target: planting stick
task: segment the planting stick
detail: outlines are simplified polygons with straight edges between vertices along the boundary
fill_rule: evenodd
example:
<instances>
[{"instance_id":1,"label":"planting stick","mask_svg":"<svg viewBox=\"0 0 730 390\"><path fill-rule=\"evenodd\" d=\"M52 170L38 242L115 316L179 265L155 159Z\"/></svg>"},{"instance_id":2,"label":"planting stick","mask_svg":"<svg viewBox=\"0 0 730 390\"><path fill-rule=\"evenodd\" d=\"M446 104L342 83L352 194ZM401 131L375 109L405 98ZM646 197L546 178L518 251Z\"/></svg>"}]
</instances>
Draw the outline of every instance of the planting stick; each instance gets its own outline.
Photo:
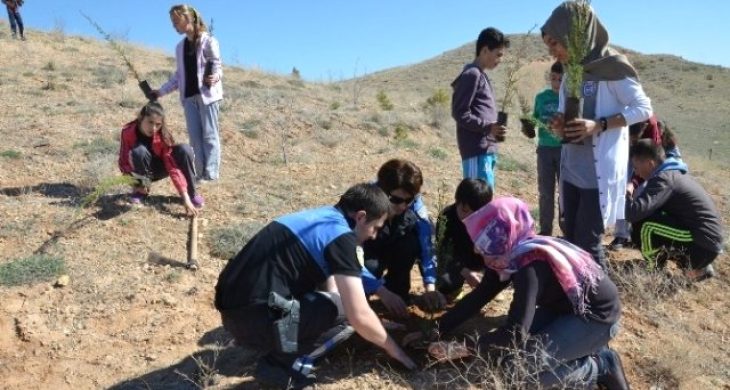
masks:
<instances>
[{"instance_id":1,"label":"planting stick","mask_svg":"<svg viewBox=\"0 0 730 390\"><path fill-rule=\"evenodd\" d=\"M195 215L190 220L188 235L188 241L187 245L188 251L187 265L189 269L193 269L194 270L198 268L198 261L197 263L198 255L198 219Z\"/></svg>"}]
</instances>

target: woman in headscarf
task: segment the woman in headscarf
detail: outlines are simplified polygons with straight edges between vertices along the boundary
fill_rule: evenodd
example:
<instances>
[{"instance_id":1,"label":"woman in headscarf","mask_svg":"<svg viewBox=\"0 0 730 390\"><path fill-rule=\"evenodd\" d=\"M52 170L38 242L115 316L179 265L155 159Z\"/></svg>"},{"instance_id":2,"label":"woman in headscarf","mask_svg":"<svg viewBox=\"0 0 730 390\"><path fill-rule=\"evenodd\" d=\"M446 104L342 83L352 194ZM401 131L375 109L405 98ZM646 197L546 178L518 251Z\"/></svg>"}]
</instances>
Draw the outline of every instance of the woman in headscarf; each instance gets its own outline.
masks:
<instances>
[{"instance_id":1,"label":"woman in headscarf","mask_svg":"<svg viewBox=\"0 0 730 390\"><path fill-rule=\"evenodd\" d=\"M569 242L556 238L536 235L528 206L517 198L503 197L494 200L465 219L464 223L478 253L483 257L487 269L480 284L441 318L438 330L440 335L447 334L470 317L476 314L499 293L510 285L515 289L506 324L493 332L481 335L475 343L436 342L429 345L429 352L438 360L460 358L479 353L485 355L503 354L508 347L523 346L528 355L537 357L533 368L540 386L548 387L562 385L593 387L597 383L612 389L628 389L618 353L608 347L608 343L617 333L620 314L620 303L616 286L587 253Z\"/></svg>"},{"instance_id":2,"label":"woman in headscarf","mask_svg":"<svg viewBox=\"0 0 730 390\"><path fill-rule=\"evenodd\" d=\"M564 121L567 76L563 78L560 93L558 113L551 123L551 127L560 135L573 141L562 147L560 180L561 184L560 199L563 213L565 238L590 253L599 264L605 267L605 256L602 245L602 239L605 229L624 217L628 154L628 125L648 120L652 113L651 102L642 89L637 72L624 55L619 54L608 47L608 33L590 6L582 1L569 1L563 3L555 9L542 28L543 39L551 55L566 66L566 75L571 71L567 68L569 38L583 34L587 43L587 54L581 62L583 75L580 96L583 100L582 115L568 123ZM585 28L579 31L572 26L581 11L586 19Z\"/></svg>"}]
</instances>

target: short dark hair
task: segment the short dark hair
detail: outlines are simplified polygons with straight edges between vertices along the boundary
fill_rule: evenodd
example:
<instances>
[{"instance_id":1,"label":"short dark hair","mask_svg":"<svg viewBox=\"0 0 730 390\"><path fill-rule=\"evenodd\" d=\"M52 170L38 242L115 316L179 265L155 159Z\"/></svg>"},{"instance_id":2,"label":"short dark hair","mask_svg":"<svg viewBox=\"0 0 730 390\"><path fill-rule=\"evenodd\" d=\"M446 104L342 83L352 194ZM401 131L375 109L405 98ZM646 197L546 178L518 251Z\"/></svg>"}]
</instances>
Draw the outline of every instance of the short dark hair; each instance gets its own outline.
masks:
<instances>
[{"instance_id":1,"label":"short dark hair","mask_svg":"<svg viewBox=\"0 0 730 390\"><path fill-rule=\"evenodd\" d=\"M354 213L360 211L366 211L367 221L371 221L380 218L388 213L390 207L390 203L388 197L382 189L374 183L359 183L349 188L340 198L336 206L346 213Z\"/></svg>"},{"instance_id":2,"label":"short dark hair","mask_svg":"<svg viewBox=\"0 0 730 390\"><path fill-rule=\"evenodd\" d=\"M561 76L564 72L562 63L558 61L556 61L551 65L550 72L553 73L561 74Z\"/></svg>"},{"instance_id":3,"label":"short dark hair","mask_svg":"<svg viewBox=\"0 0 730 390\"><path fill-rule=\"evenodd\" d=\"M393 191L397 189L402 189L414 196L419 193L423 182L423 177L420 168L410 161L401 159L391 159L382 165L378 171L377 176L377 184L388 196Z\"/></svg>"},{"instance_id":4,"label":"short dark hair","mask_svg":"<svg viewBox=\"0 0 730 390\"><path fill-rule=\"evenodd\" d=\"M640 139L635 144L630 147L630 154L631 158L646 159L654 160L659 163L663 162L665 159L665 155L664 148L660 145L654 144L653 140L649 139Z\"/></svg>"},{"instance_id":5,"label":"short dark hair","mask_svg":"<svg viewBox=\"0 0 730 390\"><path fill-rule=\"evenodd\" d=\"M457 204L467 204L471 210L476 211L491 201L493 196L493 193L491 188L485 180L479 179L466 178L462 180L456 189L455 198Z\"/></svg>"},{"instance_id":6,"label":"short dark hair","mask_svg":"<svg viewBox=\"0 0 730 390\"><path fill-rule=\"evenodd\" d=\"M476 42L476 56L480 56L479 55L482 49L485 45L490 51L495 49L501 47L509 48L510 44L509 38L505 37L503 33L499 30L492 27L488 27L481 31Z\"/></svg>"}]
</instances>

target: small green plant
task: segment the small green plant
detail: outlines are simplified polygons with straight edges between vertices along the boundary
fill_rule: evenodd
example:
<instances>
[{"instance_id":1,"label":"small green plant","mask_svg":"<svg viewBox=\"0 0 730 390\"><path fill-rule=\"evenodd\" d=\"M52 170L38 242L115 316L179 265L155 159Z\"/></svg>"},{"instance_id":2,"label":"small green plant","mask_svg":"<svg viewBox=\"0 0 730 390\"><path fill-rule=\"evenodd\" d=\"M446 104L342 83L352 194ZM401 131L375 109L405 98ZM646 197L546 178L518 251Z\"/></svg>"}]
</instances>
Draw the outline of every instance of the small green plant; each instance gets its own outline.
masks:
<instances>
[{"instance_id":1,"label":"small green plant","mask_svg":"<svg viewBox=\"0 0 730 390\"><path fill-rule=\"evenodd\" d=\"M56 66L53 60L49 60L43 68L43 70L49 71L53 71L56 70Z\"/></svg>"},{"instance_id":2,"label":"small green plant","mask_svg":"<svg viewBox=\"0 0 730 390\"><path fill-rule=\"evenodd\" d=\"M448 156L447 152L441 148L437 147L432 147L434 148L429 149L428 154L432 157L439 160L443 160L447 158Z\"/></svg>"},{"instance_id":3,"label":"small green plant","mask_svg":"<svg viewBox=\"0 0 730 390\"><path fill-rule=\"evenodd\" d=\"M504 86L504 94L500 103L502 112L507 112L512 105L514 96L517 91L517 84L519 80L519 73L523 66L525 61L527 49L531 33L535 27L534 25L521 39L515 48L514 53L510 56L510 60L506 66Z\"/></svg>"},{"instance_id":4,"label":"small green plant","mask_svg":"<svg viewBox=\"0 0 730 390\"><path fill-rule=\"evenodd\" d=\"M181 281L182 277L182 272L179 270L171 270L164 278L165 281L170 284L175 284Z\"/></svg>"},{"instance_id":5,"label":"small green plant","mask_svg":"<svg viewBox=\"0 0 730 390\"><path fill-rule=\"evenodd\" d=\"M522 171L527 172L529 169L527 165L514 159L509 156L505 154L506 155L500 155L498 162L498 169L505 171Z\"/></svg>"},{"instance_id":6,"label":"small green plant","mask_svg":"<svg viewBox=\"0 0 730 390\"><path fill-rule=\"evenodd\" d=\"M394 140L398 142L399 141L403 141L407 139L408 138L409 130L407 126L401 123L397 124L394 130Z\"/></svg>"},{"instance_id":7,"label":"small green plant","mask_svg":"<svg viewBox=\"0 0 730 390\"><path fill-rule=\"evenodd\" d=\"M339 102L335 101L331 103L329 108L334 111L339 109L341 106L341 104Z\"/></svg>"},{"instance_id":8,"label":"small green plant","mask_svg":"<svg viewBox=\"0 0 730 390\"><path fill-rule=\"evenodd\" d=\"M49 281L62 274L65 270L65 263L63 258L44 255L34 255L29 257L21 259L17 259L0 265L0 285L7 286L17 286Z\"/></svg>"},{"instance_id":9,"label":"small green plant","mask_svg":"<svg viewBox=\"0 0 730 390\"><path fill-rule=\"evenodd\" d=\"M84 197L80 205L80 208L85 208L93 204L102 196L114 187L123 186L135 186L140 185L139 180L129 175L122 175L107 178L101 180L91 193Z\"/></svg>"},{"instance_id":10,"label":"small green plant","mask_svg":"<svg viewBox=\"0 0 730 390\"><path fill-rule=\"evenodd\" d=\"M20 159L21 157L21 152L14 150L9 149L1 152L0 153L0 157L1 157L9 159Z\"/></svg>"},{"instance_id":11,"label":"small green plant","mask_svg":"<svg viewBox=\"0 0 730 390\"><path fill-rule=\"evenodd\" d=\"M430 117L431 123L434 127L439 128L446 124L450 117L450 109L449 105L450 101L450 97L444 89L439 88L434 92L432 96L428 97L424 105L424 109Z\"/></svg>"},{"instance_id":12,"label":"small green plant","mask_svg":"<svg viewBox=\"0 0 730 390\"><path fill-rule=\"evenodd\" d=\"M385 111L389 111L393 109L395 107L394 106L387 94L382 90L381 90L377 93L376 98L377 100L381 109Z\"/></svg>"},{"instance_id":13,"label":"small green plant","mask_svg":"<svg viewBox=\"0 0 730 390\"><path fill-rule=\"evenodd\" d=\"M86 142L79 142L73 145L74 149L81 149L85 156L89 157L98 154L104 155L113 154L118 150L118 144L115 142L106 138L98 137Z\"/></svg>"},{"instance_id":14,"label":"small green plant","mask_svg":"<svg viewBox=\"0 0 730 390\"><path fill-rule=\"evenodd\" d=\"M588 53L589 46L588 37L588 21L591 13L589 0L573 0L576 6L576 10L571 21L571 28L568 34L567 41L567 60L565 64L565 79L566 89L569 97L578 98L582 97L583 69L583 60Z\"/></svg>"},{"instance_id":15,"label":"small green plant","mask_svg":"<svg viewBox=\"0 0 730 390\"><path fill-rule=\"evenodd\" d=\"M108 33L95 21L89 16L81 12L82 16L95 28L110 45L115 52L119 55L133 76L138 82L142 81L139 75L139 73L128 58L125 48L115 39Z\"/></svg>"},{"instance_id":16,"label":"small green plant","mask_svg":"<svg viewBox=\"0 0 730 390\"><path fill-rule=\"evenodd\" d=\"M234 226L214 229L209 236L211 241L209 245L210 247L210 255L218 258L229 259L236 255L243 247L263 226L260 222L254 221L252 222L244 223Z\"/></svg>"},{"instance_id":17,"label":"small green plant","mask_svg":"<svg viewBox=\"0 0 730 390\"><path fill-rule=\"evenodd\" d=\"M260 119L248 119L241 124L239 131L241 131L245 137L252 139L258 139L260 134L258 128L262 122Z\"/></svg>"}]
</instances>

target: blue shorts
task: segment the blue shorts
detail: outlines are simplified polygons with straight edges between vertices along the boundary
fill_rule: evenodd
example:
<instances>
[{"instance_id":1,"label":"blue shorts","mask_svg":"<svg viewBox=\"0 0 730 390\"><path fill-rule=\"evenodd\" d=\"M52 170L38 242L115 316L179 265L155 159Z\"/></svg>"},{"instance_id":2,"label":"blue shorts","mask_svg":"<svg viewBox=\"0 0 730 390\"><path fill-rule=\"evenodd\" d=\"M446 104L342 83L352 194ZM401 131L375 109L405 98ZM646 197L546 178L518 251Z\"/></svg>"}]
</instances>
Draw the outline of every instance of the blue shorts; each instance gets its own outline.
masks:
<instances>
[{"instance_id":1,"label":"blue shorts","mask_svg":"<svg viewBox=\"0 0 730 390\"><path fill-rule=\"evenodd\" d=\"M463 178L482 179L486 181L491 189L494 190L495 182L494 173L497 161L497 155L494 153L487 153L470 158L462 161Z\"/></svg>"}]
</instances>

